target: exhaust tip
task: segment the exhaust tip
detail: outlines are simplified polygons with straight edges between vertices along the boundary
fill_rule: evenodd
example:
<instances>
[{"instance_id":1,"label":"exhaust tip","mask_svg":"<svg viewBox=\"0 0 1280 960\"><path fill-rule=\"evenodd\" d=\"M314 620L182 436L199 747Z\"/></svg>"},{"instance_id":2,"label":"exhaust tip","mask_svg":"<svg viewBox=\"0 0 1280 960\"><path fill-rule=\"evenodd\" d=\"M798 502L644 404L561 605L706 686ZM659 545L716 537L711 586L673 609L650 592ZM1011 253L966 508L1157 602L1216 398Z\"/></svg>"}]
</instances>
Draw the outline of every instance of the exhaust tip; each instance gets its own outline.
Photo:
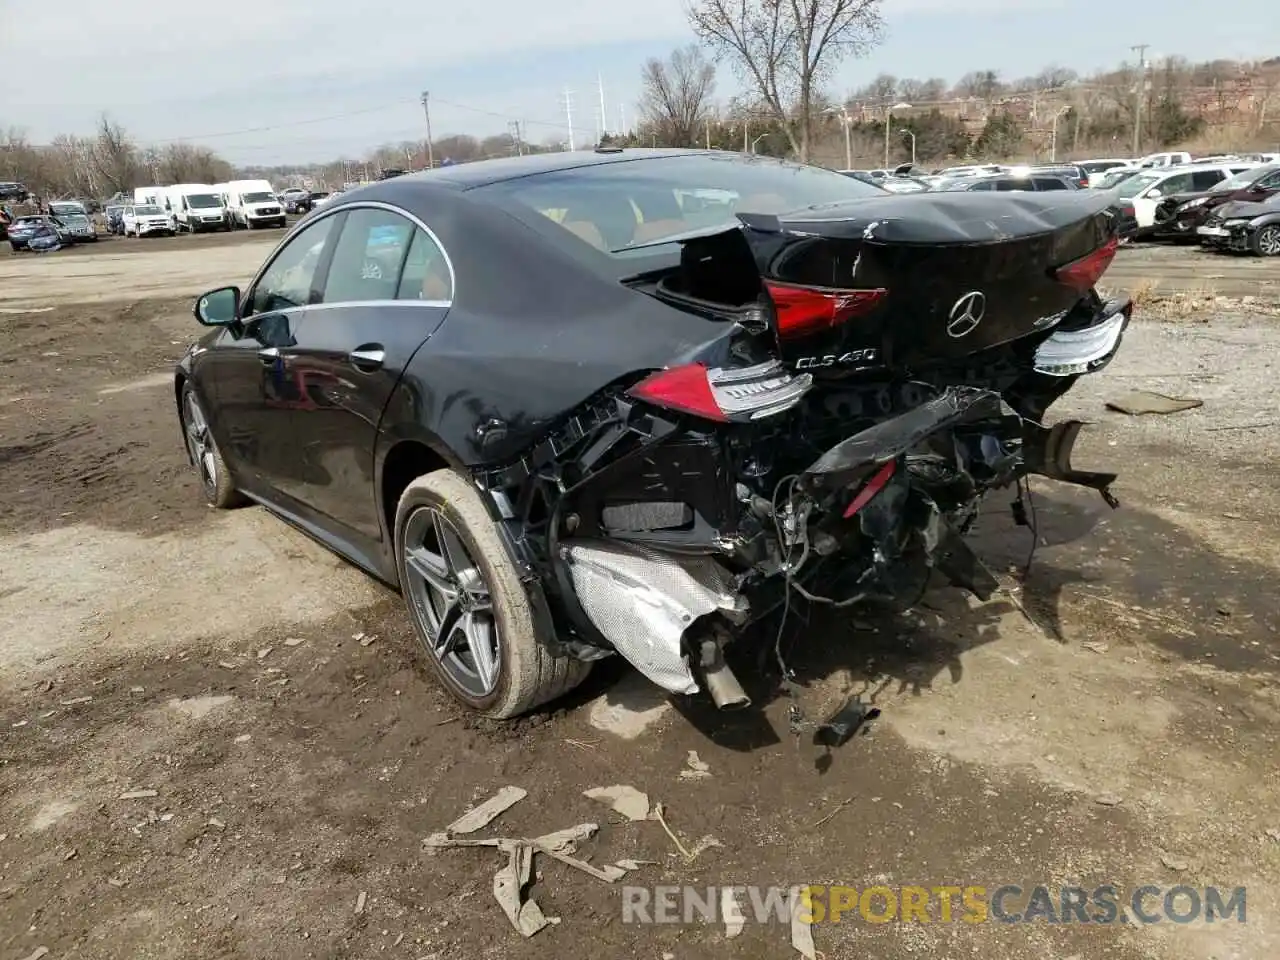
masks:
<instances>
[{"instance_id":1,"label":"exhaust tip","mask_svg":"<svg viewBox=\"0 0 1280 960\"><path fill-rule=\"evenodd\" d=\"M718 709L728 711L745 709L751 705L751 700L730 668L724 660L720 646L713 641L708 640L702 643L702 662L704 670L704 681L707 692Z\"/></svg>"}]
</instances>

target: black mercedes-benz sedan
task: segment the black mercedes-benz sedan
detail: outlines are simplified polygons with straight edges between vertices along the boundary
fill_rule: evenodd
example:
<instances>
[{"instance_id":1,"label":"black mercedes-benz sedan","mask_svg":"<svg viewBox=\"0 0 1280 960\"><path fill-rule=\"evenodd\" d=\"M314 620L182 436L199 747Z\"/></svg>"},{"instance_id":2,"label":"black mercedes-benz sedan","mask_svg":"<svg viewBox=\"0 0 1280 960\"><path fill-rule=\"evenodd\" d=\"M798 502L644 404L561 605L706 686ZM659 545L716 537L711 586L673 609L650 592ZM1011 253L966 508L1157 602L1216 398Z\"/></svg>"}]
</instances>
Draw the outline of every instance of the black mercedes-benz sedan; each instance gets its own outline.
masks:
<instances>
[{"instance_id":1,"label":"black mercedes-benz sedan","mask_svg":"<svg viewBox=\"0 0 1280 960\"><path fill-rule=\"evenodd\" d=\"M256 501L402 593L425 659L449 693L475 712L509 718L572 689L597 659L617 653L673 694L707 693L722 709L749 702L722 649L796 590L811 603L842 590L852 604L876 585L909 605L916 580L938 567L981 594L991 581L959 540L983 491L1035 470L1105 489L1109 476L1069 470L1070 438L1042 436L1043 409L1116 353L1130 308L1092 291L1116 252L1115 221L1106 201L1084 193L894 195L830 170L728 152L600 149L457 165L381 181L343 194L296 223L245 289L227 285L201 295L193 312L210 330L179 361L173 386L187 450L214 507ZM953 454L920 473L905 452L932 435Z\"/></svg>"}]
</instances>

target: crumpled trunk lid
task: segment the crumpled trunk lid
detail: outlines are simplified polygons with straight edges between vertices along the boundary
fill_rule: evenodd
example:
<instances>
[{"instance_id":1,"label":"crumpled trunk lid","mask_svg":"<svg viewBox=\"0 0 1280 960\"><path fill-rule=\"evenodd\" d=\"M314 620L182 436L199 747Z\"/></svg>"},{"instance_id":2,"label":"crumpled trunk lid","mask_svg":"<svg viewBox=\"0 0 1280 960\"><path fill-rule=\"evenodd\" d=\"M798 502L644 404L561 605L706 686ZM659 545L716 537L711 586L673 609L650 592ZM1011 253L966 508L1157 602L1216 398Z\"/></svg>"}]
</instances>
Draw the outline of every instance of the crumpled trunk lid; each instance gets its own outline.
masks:
<instances>
[{"instance_id":1,"label":"crumpled trunk lid","mask_svg":"<svg viewBox=\"0 0 1280 960\"><path fill-rule=\"evenodd\" d=\"M961 193L900 195L821 206L782 215L739 214L743 227L686 241L682 276L667 283L669 291L683 284L685 294L744 305L764 287L769 290L784 359L803 369L890 367L909 370L947 362L1049 328L1062 318L1088 291L1054 276L1056 271L1105 247L1116 236L1117 218L1110 196L1066 192L1040 195ZM803 300L816 288L838 300L843 293L859 302L844 305L845 320L788 331L792 298Z\"/></svg>"}]
</instances>

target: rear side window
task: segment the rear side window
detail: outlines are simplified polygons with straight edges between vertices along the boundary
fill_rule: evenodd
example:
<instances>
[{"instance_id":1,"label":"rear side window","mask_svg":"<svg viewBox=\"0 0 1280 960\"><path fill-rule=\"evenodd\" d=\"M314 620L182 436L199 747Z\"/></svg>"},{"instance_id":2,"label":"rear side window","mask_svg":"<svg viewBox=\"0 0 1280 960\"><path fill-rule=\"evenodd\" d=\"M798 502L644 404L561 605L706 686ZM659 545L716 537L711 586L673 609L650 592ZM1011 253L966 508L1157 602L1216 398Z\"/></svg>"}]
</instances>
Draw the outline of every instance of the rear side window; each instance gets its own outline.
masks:
<instances>
[{"instance_id":1,"label":"rear side window","mask_svg":"<svg viewBox=\"0 0 1280 960\"><path fill-rule=\"evenodd\" d=\"M1256 186L1266 189L1280 189L1280 171L1276 171L1258 181Z\"/></svg>"},{"instance_id":2,"label":"rear side window","mask_svg":"<svg viewBox=\"0 0 1280 960\"><path fill-rule=\"evenodd\" d=\"M519 215L534 213L531 222L542 227L553 223L563 236L622 259L669 254L660 247L685 233L734 224L738 213L780 214L823 204L885 196L880 188L830 170L779 161L769 158L696 154L685 156L624 160L524 177L475 189Z\"/></svg>"},{"instance_id":3,"label":"rear side window","mask_svg":"<svg viewBox=\"0 0 1280 960\"><path fill-rule=\"evenodd\" d=\"M453 296L452 277L448 262L443 252L431 236L421 229L415 229L398 285L396 298L402 300L419 300L437 302L450 302Z\"/></svg>"},{"instance_id":4,"label":"rear side window","mask_svg":"<svg viewBox=\"0 0 1280 960\"><path fill-rule=\"evenodd\" d=\"M1041 177L1034 180L1035 190L1040 191L1067 190L1069 189L1064 181L1058 178L1052 177Z\"/></svg>"},{"instance_id":5,"label":"rear side window","mask_svg":"<svg viewBox=\"0 0 1280 960\"><path fill-rule=\"evenodd\" d=\"M1206 191L1224 179L1222 171L1211 170L1213 171L1197 171L1192 174L1192 191Z\"/></svg>"},{"instance_id":6,"label":"rear side window","mask_svg":"<svg viewBox=\"0 0 1280 960\"><path fill-rule=\"evenodd\" d=\"M393 212L375 208L356 208L348 214L334 250L322 297L324 304L395 299L402 269L415 229L411 221Z\"/></svg>"},{"instance_id":7,"label":"rear side window","mask_svg":"<svg viewBox=\"0 0 1280 960\"><path fill-rule=\"evenodd\" d=\"M995 181L980 181L973 184L969 189L972 191L992 191L998 188Z\"/></svg>"},{"instance_id":8,"label":"rear side window","mask_svg":"<svg viewBox=\"0 0 1280 960\"><path fill-rule=\"evenodd\" d=\"M1160 183L1158 188L1163 196L1169 196L1176 193L1186 192L1192 190L1192 173L1181 173L1167 178ZM1222 175L1215 171L1215 181L1222 179Z\"/></svg>"}]
</instances>

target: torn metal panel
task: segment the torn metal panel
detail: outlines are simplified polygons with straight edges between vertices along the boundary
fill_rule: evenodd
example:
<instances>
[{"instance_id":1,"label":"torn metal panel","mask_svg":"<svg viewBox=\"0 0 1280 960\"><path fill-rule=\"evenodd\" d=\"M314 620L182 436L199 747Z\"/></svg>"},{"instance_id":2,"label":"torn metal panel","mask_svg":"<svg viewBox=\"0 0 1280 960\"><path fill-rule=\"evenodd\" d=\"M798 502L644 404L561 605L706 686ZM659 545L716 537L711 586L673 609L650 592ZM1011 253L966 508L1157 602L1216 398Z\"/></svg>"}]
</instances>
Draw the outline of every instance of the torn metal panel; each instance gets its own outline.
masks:
<instances>
[{"instance_id":1,"label":"torn metal panel","mask_svg":"<svg viewBox=\"0 0 1280 960\"><path fill-rule=\"evenodd\" d=\"M502 841L498 848L509 855L507 864L493 876L493 895L517 931L526 938L532 936L550 924L559 921L546 918L535 901L525 896L525 891L532 881L533 849L528 843L521 841Z\"/></svg>"},{"instance_id":2,"label":"torn metal panel","mask_svg":"<svg viewBox=\"0 0 1280 960\"><path fill-rule=\"evenodd\" d=\"M674 557L636 546L615 543L565 540L563 548L579 603L596 627L626 659L657 685L676 693L690 694L698 691L682 642L685 631L697 618L716 611L739 615L746 613L746 601L736 590L729 574L708 556Z\"/></svg>"}]
</instances>

